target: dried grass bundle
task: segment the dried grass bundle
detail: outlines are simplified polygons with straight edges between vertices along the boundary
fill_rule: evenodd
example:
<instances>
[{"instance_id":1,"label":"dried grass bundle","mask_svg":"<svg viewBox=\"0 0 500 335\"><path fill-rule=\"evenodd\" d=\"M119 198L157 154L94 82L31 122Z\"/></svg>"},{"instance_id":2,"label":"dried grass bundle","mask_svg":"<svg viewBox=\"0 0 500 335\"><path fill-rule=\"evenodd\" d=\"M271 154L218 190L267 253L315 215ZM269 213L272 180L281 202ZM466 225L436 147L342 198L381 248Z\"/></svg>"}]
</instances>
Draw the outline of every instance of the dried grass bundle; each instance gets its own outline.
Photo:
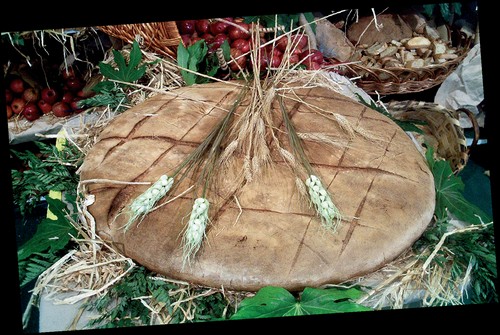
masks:
<instances>
[{"instance_id":1,"label":"dried grass bundle","mask_svg":"<svg viewBox=\"0 0 500 335\"><path fill-rule=\"evenodd\" d=\"M442 236L440 241L432 248L428 246L418 254L415 250L409 249L399 257L379 270L367 276L361 277L347 283L345 285L360 285L366 289L367 294L361 298L357 302L373 309L401 309L416 303L420 307L455 305L462 305L467 298L467 290L471 282L471 263L467 266L462 276L456 277L456 271L454 267L454 255L449 252L449 261L444 263L438 262L434 259L437 253L442 250L446 251L446 237L455 234L461 234L486 228L487 224L473 225L453 229Z\"/></svg>"}]
</instances>

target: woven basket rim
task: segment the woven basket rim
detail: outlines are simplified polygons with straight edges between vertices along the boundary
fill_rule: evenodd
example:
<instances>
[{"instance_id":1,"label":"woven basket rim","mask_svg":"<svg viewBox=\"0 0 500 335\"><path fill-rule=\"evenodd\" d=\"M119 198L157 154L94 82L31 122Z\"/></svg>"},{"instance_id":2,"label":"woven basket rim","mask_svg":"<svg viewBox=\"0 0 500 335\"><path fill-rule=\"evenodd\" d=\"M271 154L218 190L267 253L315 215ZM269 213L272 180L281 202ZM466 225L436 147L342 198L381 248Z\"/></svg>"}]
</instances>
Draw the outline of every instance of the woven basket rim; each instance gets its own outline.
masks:
<instances>
[{"instance_id":1,"label":"woven basket rim","mask_svg":"<svg viewBox=\"0 0 500 335\"><path fill-rule=\"evenodd\" d=\"M176 21L162 21L160 22L140 23L98 26L98 29L111 36L125 41L131 43L137 39L141 46L162 55L175 58L177 53L177 47L182 40L177 27Z\"/></svg>"},{"instance_id":2,"label":"woven basket rim","mask_svg":"<svg viewBox=\"0 0 500 335\"><path fill-rule=\"evenodd\" d=\"M456 48L456 53L458 57L439 64L432 64L418 68L409 68L397 67L379 68L371 67L358 63L343 64L346 70L346 76L352 78L355 83L369 94L403 94L420 92L429 89L442 83L460 64L467 55L473 45L473 38L463 36L460 43ZM365 73L366 78L359 78L359 73Z\"/></svg>"},{"instance_id":3,"label":"woven basket rim","mask_svg":"<svg viewBox=\"0 0 500 335\"><path fill-rule=\"evenodd\" d=\"M396 118L402 120L414 120L425 121L427 124L422 128L426 128L439 143L436 149L436 154L449 161L454 173L456 174L463 170L467 163L471 152L478 142L480 129L474 114L466 108L452 109L444 107L436 103L412 100L393 100L386 104L388 111ZM459 122L460 113L465 113L472 123L474 133L474 137L471 144L468 146L464 130Z\"/></svg>"}]
</instances>

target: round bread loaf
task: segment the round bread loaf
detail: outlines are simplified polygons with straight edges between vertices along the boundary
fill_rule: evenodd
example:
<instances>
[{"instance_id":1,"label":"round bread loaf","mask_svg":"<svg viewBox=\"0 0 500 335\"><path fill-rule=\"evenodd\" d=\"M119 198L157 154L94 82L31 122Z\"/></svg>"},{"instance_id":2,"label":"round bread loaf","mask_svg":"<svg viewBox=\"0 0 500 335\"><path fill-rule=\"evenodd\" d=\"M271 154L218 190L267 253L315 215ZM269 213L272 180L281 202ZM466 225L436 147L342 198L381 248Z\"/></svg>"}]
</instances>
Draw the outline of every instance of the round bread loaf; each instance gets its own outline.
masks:
<instances>
[{"instance_id":1,"label":"round bread loaf","mask_svg":"<svg viewBox=\"0 0 500 335\"><path fill-rule=\"evenodd\" d=\"M202 246L189 265L183 264L182 234L188 221L194 199L200 196L195 174L188 176L157 204L169 201L150 213L141 221L124 230L127 216L117 214L150 186L133 182L155 182L163 174L170 175L188 155L200 145L233 105L239 91L233 84L220 82L179 88L167 94L159 94L125 111L110 122L88 153L81 169L81 180L99 179L103 182L86 183L86 192L95 196L95 202L87 208L95 219L97 232L101 238L111 242L125 255L151 270L171 278L207 286L236 290L253 291L271 285L293 290L338 283L373 272L393 260L417 240L432 220L435 203L434 180L424 158L404 131L386 116L330 89L318 87L282 91L283 101L294 129L302 140L304 152L314 171L320 177L342 215L342 221L335 232L326 231L313 207L296 186L296 175L267 136L272 163L263 167L252 178L241 181L240 175L245 170L242 152L235 151L228 162L215 168L216 182L209 185L206 197L210 201L209 222ZM272 102L273 128L267 127L290 153L288 137L277 99ZM350 136L334 117L325 117L325 112L340 115L360 131ZM233 127L251 101L248 94L234 112ZM131 182L130 184L110 183L104 179ZM230 143L229 138L221 142L224 147ZM335 138L330 143L320 137Z\"/></svg>"}]
</instances>

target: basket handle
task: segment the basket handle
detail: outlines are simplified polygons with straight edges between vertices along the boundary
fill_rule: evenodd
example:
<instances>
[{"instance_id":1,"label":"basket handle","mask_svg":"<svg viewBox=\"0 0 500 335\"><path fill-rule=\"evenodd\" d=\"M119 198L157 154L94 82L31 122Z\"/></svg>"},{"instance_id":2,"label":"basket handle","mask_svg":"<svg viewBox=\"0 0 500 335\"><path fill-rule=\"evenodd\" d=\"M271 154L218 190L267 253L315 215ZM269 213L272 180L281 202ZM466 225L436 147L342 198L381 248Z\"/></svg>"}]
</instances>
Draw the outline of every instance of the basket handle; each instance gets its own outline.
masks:
<instances>
[{"instance_id":1,"label":"basket handle","mask_svg":"<svg viewBox=\"0 0 500 335\"><path fill-rule=\"evenodd\" d=\"M473 112L466 108L462 107L462 108L457 109L457 112L463 112L470 120L472 124L474 132L474 137L472 141L471 145L468 146L466 150L467 155L470 155L470 151L474 148L476 147L480 137L480 128L476 118Z\"/></svg>"}]
</instances>

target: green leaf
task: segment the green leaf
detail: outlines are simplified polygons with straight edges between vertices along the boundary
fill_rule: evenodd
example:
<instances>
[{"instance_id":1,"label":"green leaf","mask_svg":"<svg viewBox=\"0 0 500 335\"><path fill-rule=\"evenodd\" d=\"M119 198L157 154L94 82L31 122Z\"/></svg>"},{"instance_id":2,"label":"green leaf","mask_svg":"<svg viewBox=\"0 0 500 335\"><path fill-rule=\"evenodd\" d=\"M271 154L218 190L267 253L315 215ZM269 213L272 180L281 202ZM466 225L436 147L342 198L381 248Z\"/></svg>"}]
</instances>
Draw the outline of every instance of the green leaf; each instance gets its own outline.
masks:
<instances>
[{"instance_id":1,"label":"green leaf","mask_svg":"<svg viewBox=\"0 0 500 335\"><path fill-rule=\"evenodd\" d=\"M48 268L54 264L54 263L60 258L52 254L35 253L28 259L18 262L19 276L20 286L22 287L29 283L36 278Z\"/></svg>"},{"instance_id":2,"label":"green leaf","mask_svg":"<svg viewBox=\"0 0 500 335\"><path fill-rule=\"evenodd\" d=\"M102 75L110 79L119 81L128 82L132 83L138 80L145 74L146 70L146 65L139 66L142 56L139 46L138 42L134 40L130 54L129 62L128 65L123 55L117 50L113 50L114 60L117 66L116 70L109 64L103 62L99 62L99 68Z\"/></svg>"},{"instance_id":3,"label":"green leaf","mask_svg":"<svg viewBox=\"0 0 500 335\"><path fill-rule=\"evenodd\" d=\"M294 296L284 288L271 286L267 286L259 290L254 297L253 297L242 300L237 311L231 318L232 319L260 318L285 316L295 309L297 303Z\"/></svg>"},{"instance_id":4,"label":"green leaf","mask_svg":"<svg viewBox=\"0 0 500 335\"><path fill-rule=\"evenodd\" d=\"M432 17L434 10L436 6L436 4L427 4L423 5L423 10L427 17Z\"/></svg>"},{"instance_id":5,"label":"green leaf","mask_svg":"<svg viewBox=\"0 0 500 335\"><path fill-rule=\"evenodd\" d=\"M459 2L453 2L455 3L451 3L451 5L453 9L454 13L458 14L456 15L461 15L461 8L462 4Z\"/></svg>"},{"instance_id":6,"label":"green leaf","mask_svg":"<svg viewBox=\"0 0 500 335\"><path fill-rule=\"evenodd\" d=\"M452 16L452 12L450 11L450 7L448 3L441 3L439 4L440 12L444 20L448 23L452 22L451 21Z\"/></svg>"},{"instance_id":7,"label":"green leaf","mask_svg":"<svg viewBox=\"0 0 500 335\"><path fill-rule=\"evenodd\" d=\"M187 71L181 68L181 74L187 86L189 86L207 79L194 73L196 72L201 73L203 72L200 65L206 58L208 51L208 46L204 40L200 40L186 48L181 42L179 45L177 51L177 61L179 66L183 68L191 70L192 71Z\"/></svg>"},{"instance_id":8,"label":"green leaf","mask_svg":"<svg viewBox=\"0 0 500 335\"><path fill-rule=\"evenodd\" d=\"M57 216L57 220L53 220L48 218L43 219L38 225L37 230L33 237L22 245L22 246L18 251L18 261L21 261L36 253L47 252L54 253L65 248L71 239L71 235L75 236L78 233L65 216L67 215L66 206L62 201L57 199L47 198L48 208L53 214Z\"/></svg>"},{"instance_id":9,"label":"green leaf","mask_svg":"<svg viewBox=\"0 0 500 335\"><path fill-rule=\"evenodd\" d=\"M425 155L429 166L433 174L434 178L436 194L436 202L435 213L439 221L448 217L447 210L460 220L472 224L478 224L490 222L491 218L478 207L471 203L463 196L464 184L461 179L453 173L450 164L447 160L435 160L433 155L434 149L429 145Z\"/></svg>"},{"instance_id":10,"label":"green leaf","mask_svg":"<svg viewBox=\"0 0 500 335\"><path fill-rule=\"evenodd\" d=\"M254 297L245 299L241 302L238 310L230 319L264 318L273 317L294 316L361 311L369 311L370 309L352 302L349 300L357 298L363 293L354 288L346 290L338 289L327 289L305 288L301 295L300 300L298 300L289 292L283 288L272 286L268 286L259 290Z\"/></svg>"},{"instance_id":11,"label":"green leaf","mask_svg":"<svg viewBox=\"0 0 500 335\"><path fill-rule=\"evenodd\" d=\"M315 17L312 12L306 12L305 11L304 16L309 23L310 26L313 32L316 33L316 25L318 25L314 22L315 18Z\"/></svg>"},{"instance_id":12,"label":"green leaf","mask_svg":"<svg viewBox=\"0 0 500 335\"><path fill-rule=\"evenodd\" d=\"M123 90L121 86L114 82L108 80L104 80L95 85L92 90L98 94L91 97L78 101L78 107L91 107L108 106L113 109L117 109L118 112L125 110L126 108L124 105L128 103L128 99L127 95Z\"/></svg>"}]
</instances>

